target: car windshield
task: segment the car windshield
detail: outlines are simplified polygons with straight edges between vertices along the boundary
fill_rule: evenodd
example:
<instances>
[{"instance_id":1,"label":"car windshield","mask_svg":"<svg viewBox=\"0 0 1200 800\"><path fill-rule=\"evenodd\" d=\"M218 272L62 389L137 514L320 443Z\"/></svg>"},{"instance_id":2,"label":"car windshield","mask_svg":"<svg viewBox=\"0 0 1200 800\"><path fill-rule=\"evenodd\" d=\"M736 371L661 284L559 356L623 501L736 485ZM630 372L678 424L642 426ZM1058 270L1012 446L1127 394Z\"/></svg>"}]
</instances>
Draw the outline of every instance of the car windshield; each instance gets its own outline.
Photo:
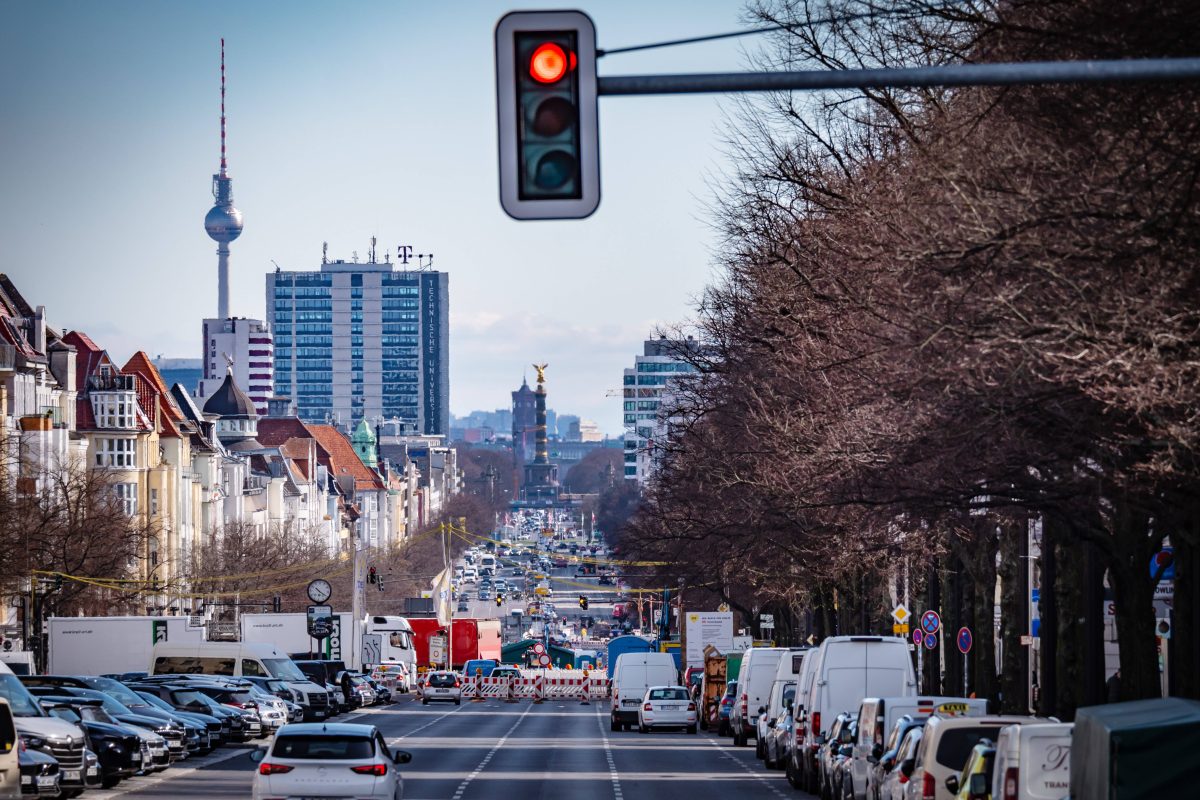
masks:
<instances>
[{"instance_id":1,"label":"car windshield","mask_svg":"<svg viewBox=\"0 0 1200 800\"><path fill-rule=\"evenodd\" d=\"M429 678L428 682L430 686L437 687L451 687L455 685L456 679L454 675L446 673L434 673Z\"/></svg>"},{"instance_id":2,"label":"car windshield","mask_svg":"<svg viewBox=\"0 0 1200 800\"><path fill-rule=\"evenodd\" d=\"M732 680L727 686L725 694L726 697L732 697L736 696L737 690L737 682Z\"/></svg>"},{"instance_id":3,"label":"car windshield","mask_svg":"<svg viewBox=\"0 0 1200 800\"><path fill-rule=\"evenodd\" d=\"M43 709L17 677L3 672L0 676L0 696L7 700L15 717L38 717L47 715Z\"/></svg>"},{"instance_id":4,"label":"car windshield","mask_svg":"<svg viewBox=\"0 0 1200 800\"><path fill-rule=\"evenodd\" d=\"M982 739L993 741L997 739L1001 726L980 726L978 727L958 727L945 730L939 738L935 760L941 765L951 767L956 770L960 770L970 756L974 747Z\"/></svg>"},{"instance_id":5,"label":"car windshield","mask_svg":"<svg viewBox=\"0 0 1200 800\"><path fill-rule=\"evenodd\" d=\"M172 692L172 696L176 703L180 705L189 705L193 703L197 703L212 708L220 705L201 692L193 690L179 690Z\"/></svg>"},{"instance_id":6,"label":"car windshield","mask_svg":"<svg viewBox=\"0 0 1200 800\"><path fill-rule=\"evenodd\" d=\"M249 691L237 690L216 690L211 696L215 697L218 701L227 704L235 704L244 705L248 703L254 702L254 698Z\"/></svg>"},{"instance_id":7,"label":"car windshield","mask_svg":"<svg viewBox=\"0 0 1200 800\"><path fill-rule=\"evenodd\" d=\"M82 718L87 721L110 724L119 724L119 722L106 711L103 707L91 706L80 706L79 713Z\"/></svg>"},{"instance_id":8,"label":"car windshield","mask_svg":"<svg viewBox=\"0 0 1200 800\"><path fill-rule=\"evenodd\" d=\"M74 708L61 706L50 709L50 715L72 723L77 723L82 719Z\"/></svg>"},{"instance_id":9,"label":"car windshield","mask_svg":"<svg viewBox=\"0 0 1200 800\"><path fill-rule=\"evenodd\" d=\"M173 711L174 708L157 696L146 692L138 692L138 694L143 700L146 703L162 710L169 711Z\"/></svg>"},{"instance_id":10,"label":"car windshield","mask_svg":"<svg viewBox=\"0 0 1200 800\"><path fill-rule=\"evenodd\" d=\"M105 692L127 706L147 705L138 695L123 684L113 679L100 677L86 677L80 676L79 679L92 689Z\"/></svg>"},{"instance_id":11,"label":"car windshield","mask_svg":"<svg viewBox=\"0 0 1200 800\"><path fill-rule=\"evenodd\" d=\"M373 739L366 737L350 737L342 735L291 735L277 738L272 751L273 756L286 759L351 759L358 760L371 758L374 754Z\"/></svg>"},{"instance_id":12,"label":"car windshield","mask_svg":"<svg viewBox=\"0 0 1200 800\"><path fill-rule=\"evenodd\" d=\"M682 688L661 688L657 689L652 689L649 693L649 700L688 700L688 694L686 690Z\"/></svg>"},{"instance_id":13,"label":"car windshield","mask_svg":"<svg viewBox=\"0 0 1200 800\"><path fill-rule=\"evenodd\" d=\"M272 677L287 681L297 681L302 682L307 680L305 676L291 659L275 658L265 658L261 660L270 673Z\"/></svg>"},{"instance_id":14,"label":"car windshield","mask_svg":"<svg viewBox=\"0 0 1200 800\"><path fill-rule=\"evenodd\" d=\"M104 692L90 689L77 689L78 694L89 699L100 700L103 708L111 714L115 715L135 713L119 701Z\"/></svg>"}]
</instances>

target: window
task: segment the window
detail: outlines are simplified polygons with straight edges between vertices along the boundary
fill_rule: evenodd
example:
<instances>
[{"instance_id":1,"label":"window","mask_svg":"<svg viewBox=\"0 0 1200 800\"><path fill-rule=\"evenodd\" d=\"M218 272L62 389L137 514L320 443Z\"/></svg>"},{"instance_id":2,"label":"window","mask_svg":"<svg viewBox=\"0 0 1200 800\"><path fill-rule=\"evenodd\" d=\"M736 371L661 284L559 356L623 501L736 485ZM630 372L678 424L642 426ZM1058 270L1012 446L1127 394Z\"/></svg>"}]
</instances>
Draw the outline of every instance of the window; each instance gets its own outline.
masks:
<instances>
[{"instance_id":1,"label":"window","mask_svg":"<svg viewBox=\"0 0 1200 800\"><path fill-rule=\"evenodd\" d=\"M158 495L158 488L150 488L149 493L150 515L157 516L159 512Z\"/></svg>"},{"instance_id":2,"label":"window","mask_svg":"<svg viewBox=\"0 0 1200 800\"><path fill-rule=\"evenodd\" d=\"M92 404L97 426L101 428L134 428L136 423L136 400L133 394L92 394Z\"/></svg>"},{"instance_id":3,"label":"window","mask_svg":"<svg viewBox=\"0 0 1200 800\"><path fill-rule=\"evenodd\" d=\"M100 467L136 468L136 441L132 439L119 439L103 438L96 441L95 466Z\"/></svg>"},{"instance_id":4,"label":"window","mask_svg":"<svg viewBox=\"0 0 1200 800\"><path fill-rule=\"evenodd\" d=\"M372 758L374 754L374 743L370 737L355 737L322 734L314 735L277 737L272 752L275 757L290 759L334 759L359 760Z\"/></svg>"},{"instance_id":5,"label":"window","mask_svg":"<svg viewBox=\"0 0 1200 800\"><path fill-rule=\"evenodd\" d=\"M135 483L120 483L113 485L113 490L117 498L122 505L125 514L132 517L138 513L138 485Z\"/></svg>"}]
</instances>

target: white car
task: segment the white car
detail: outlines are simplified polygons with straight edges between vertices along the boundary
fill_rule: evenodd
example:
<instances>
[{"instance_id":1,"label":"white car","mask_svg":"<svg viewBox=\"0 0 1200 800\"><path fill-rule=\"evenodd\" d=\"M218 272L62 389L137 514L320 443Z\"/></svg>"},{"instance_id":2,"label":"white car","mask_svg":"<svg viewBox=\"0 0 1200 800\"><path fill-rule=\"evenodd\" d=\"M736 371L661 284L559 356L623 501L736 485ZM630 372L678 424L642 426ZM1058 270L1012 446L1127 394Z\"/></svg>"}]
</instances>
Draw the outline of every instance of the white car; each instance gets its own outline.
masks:
<instances>
[{"instance_id":1,"label":"white car","mask_svg":"<svg viewBox=\"0 0 1200 800\"><path fill-rule=\"evenodd\" d=\"M653 686L648 688L638 712L638 728L640 733L647 733L653 728L682 727L692 734L697 733L697 723L696 706L685 686Z\"/></svg>"},{"instance_id":2,"label":"white car","mask_svg":"<svg viewBox=\"0 0 1200 800\"><path fill-rule=\"evenodd\" d=\"M421 693L422 699L422 704L427 704L432 701L451 701L457 705L461 705L461 680L456 673L448 671L434 671L426 674Z\"/></svg>"},{"instance_id":3,"label":"white car","mask_svg":"<svg viewBox=\"0 0 1200 800\"><path fill-rule=\"evenodd\" d=\"M402 800L403 782L397 766L411 762L411 754L400 750L391 752L376 726L344 723L300 723L286 725L278 732L270 748L261 748L252 752L251 759L259 763L251 791L254 800L282 797L306 797L329 796Z\"/></svg>"}]
</instances>

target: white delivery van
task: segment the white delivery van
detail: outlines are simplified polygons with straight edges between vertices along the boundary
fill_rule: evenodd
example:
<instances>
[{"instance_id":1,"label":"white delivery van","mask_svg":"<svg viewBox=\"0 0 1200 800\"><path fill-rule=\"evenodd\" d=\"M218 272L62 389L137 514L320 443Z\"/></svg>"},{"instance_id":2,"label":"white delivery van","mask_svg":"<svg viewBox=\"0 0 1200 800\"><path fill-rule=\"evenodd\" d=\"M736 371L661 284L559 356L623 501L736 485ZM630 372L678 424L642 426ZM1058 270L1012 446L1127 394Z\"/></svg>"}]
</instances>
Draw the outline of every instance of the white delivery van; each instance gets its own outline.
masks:
<instances>
[{"instance_id":1,"label":"white delivery van","mask_svg":"<svg viewBox=\"0 0 1200 800\"><path fill-rule=\"evenodd\" d=\"M874 775L874 766L884 752L885 741L900 717L906 715L916 719L927 718L940 708L943 712L952 710L967 716L983 716L987 711L987 699L923 695L921 696L875 697L864 698L858 712L856 734L846 780L850 782L845 793L852 794L854 800L866 800L880 775Z\"/></svg>"},{"instance_id":2,"label":"white delivery van","mask_svg":"<svg viewBox=\"0 0 1200 800\"><path fill-rule=\"evenodd\" d=\"M7 700L0 697L0 800L19 800L22 792L19 758L19 744L13 715Z\"/></svg>"},{"instance_id":3,"label":"white delivery van","mask_svg":"<svg viewBox=\"0 0 1200 800\"><path fill-rule=\"evenodd\" d=\"M956 793L947 785L946 779L952 776L957 780L962 772L974 746L985 739L995 742L1001 730L1007 726L1045 722L1034 717L1020 716L982 716L972 717L956 714L944 717L940 711L931 716L925 724L922 739L914 759L900 765L903 774L909 775L910 792L923 800L955 800Z\"/></svg>"},{"instance_id":4,"label":"white delivery van","mask_svg":"<svg viewBox=\"0 0 1200 800\"><path fill-rule=\"evenodd\" d=\"M204 642L192 644L174 644L170 642L155 644L148 669L149 674L199 674L241 677L267 677L285 681L296 702L308 709L328 709L329 698L325 687L311 682L290 658L271 644L263 643L231 642L227 643Z\"/></svg>"},{"instance_id":5,"label":"white delivery van","mask_svg":"<svg viewBox=\"0 0 1200 800\"><path fill-rule=\"evenodd\" d=\"M744 746L751 736L757 738L757 718L768 701L780 659L790 651L786 648L752 648L744 652L738 676L738 695L730 712L730 726L736 746Z\"/></svg>"},{"instance_id":6,"label":"white delivery van","mask_svg":"<svg viewBox=\"0 0 1200 800\"><path fill-rule=\"evenodd\" d=\"M996 741L992 790L992 800L1058 800L1070 791L1070 758L1073 723L1036 722L1002 728Z\"/></svg>"},{"instance_id":7,"label":"white delivery van","mask_svg":"<svg viewBox=\"0 0 1200 800\"><path fill-rule=\"evenodd\" d=\"M789 703L794 703L798 678L806 656L813 648L790 648L779 660L765 707L765 712L756 717L756 756L765 760L766 754L764 747L764 742L770 728L771 722L782 720Z\"/></svg>"},{"instance_id":8,"label":"white delivery van","mask_svg":"<svg viewBox=\"0 0 1200 800\"><path fill-rule=\"evenodd\" d=\"M86 788L84 773L85 765L85 738L83 730L70 722L47 714L40 704L15 675L4 663L0 662L0 698L5 699L11 712L16 730L25 741L26 745L55 758L59 762L62 788L70 797Z\"/></svg>"},{"instance_id":9,"label":"white delivery van","mask_svg":"<svg viewBox=\"0 0 1200 800\"><path fill-rule=\"evenodd\" d=\"M638 724L640 707L647 690L652 686L674 686L679 684L679 677L673 656L668 653L638 652L620 653L615 663L611 685L611 731L628 730Z\"/></svg>"},{"instance_id":10,"label":"white delivery van","mask_svg":"<svg viewBox=\"0 0 1200 800\"><path fill-rule=\"evenodd\" d=\"M814 661L811 671L806 671L808 685L800 687L803 697L796 700L804 705L804 718L798 728L797 752L809 757L801 759L799 766L804 787L811 791L817 787L816 763L811 756L822 742L837 715L844 712L857 713L865 697L902 697L916 695L916 679L905 638L865 635L861 636L837 636L826 638L809 658Z\"/></svg>"}]
</instances>

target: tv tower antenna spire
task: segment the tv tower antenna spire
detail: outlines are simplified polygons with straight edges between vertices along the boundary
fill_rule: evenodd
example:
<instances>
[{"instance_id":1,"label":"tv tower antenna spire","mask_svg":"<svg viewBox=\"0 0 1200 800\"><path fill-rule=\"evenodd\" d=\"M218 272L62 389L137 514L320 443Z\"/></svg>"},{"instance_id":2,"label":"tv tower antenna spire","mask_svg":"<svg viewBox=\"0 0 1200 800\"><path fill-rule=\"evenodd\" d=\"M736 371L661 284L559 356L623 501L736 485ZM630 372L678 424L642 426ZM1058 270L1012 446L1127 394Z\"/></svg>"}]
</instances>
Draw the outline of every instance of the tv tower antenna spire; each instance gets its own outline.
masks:
<instances>
[{"instance_id":1,"label":"tv tower antenna spire","mask_svg":"<svg viewBox=\"0 0 1200 800\"><path fill-rule=\"evenodd\" d=\"M213 176L213 193L215 204L205 216L205 228L209 236L218 243L218 319L229 318L229 243L239 237L243 229L243 215L233 206L232 191L232 181L228 174L226 154L226 124L225 103L226 91L224 49L224 38L220 40L221 49L220 72L220 153L219 172Z\"/></svg>"}]
</instances>

